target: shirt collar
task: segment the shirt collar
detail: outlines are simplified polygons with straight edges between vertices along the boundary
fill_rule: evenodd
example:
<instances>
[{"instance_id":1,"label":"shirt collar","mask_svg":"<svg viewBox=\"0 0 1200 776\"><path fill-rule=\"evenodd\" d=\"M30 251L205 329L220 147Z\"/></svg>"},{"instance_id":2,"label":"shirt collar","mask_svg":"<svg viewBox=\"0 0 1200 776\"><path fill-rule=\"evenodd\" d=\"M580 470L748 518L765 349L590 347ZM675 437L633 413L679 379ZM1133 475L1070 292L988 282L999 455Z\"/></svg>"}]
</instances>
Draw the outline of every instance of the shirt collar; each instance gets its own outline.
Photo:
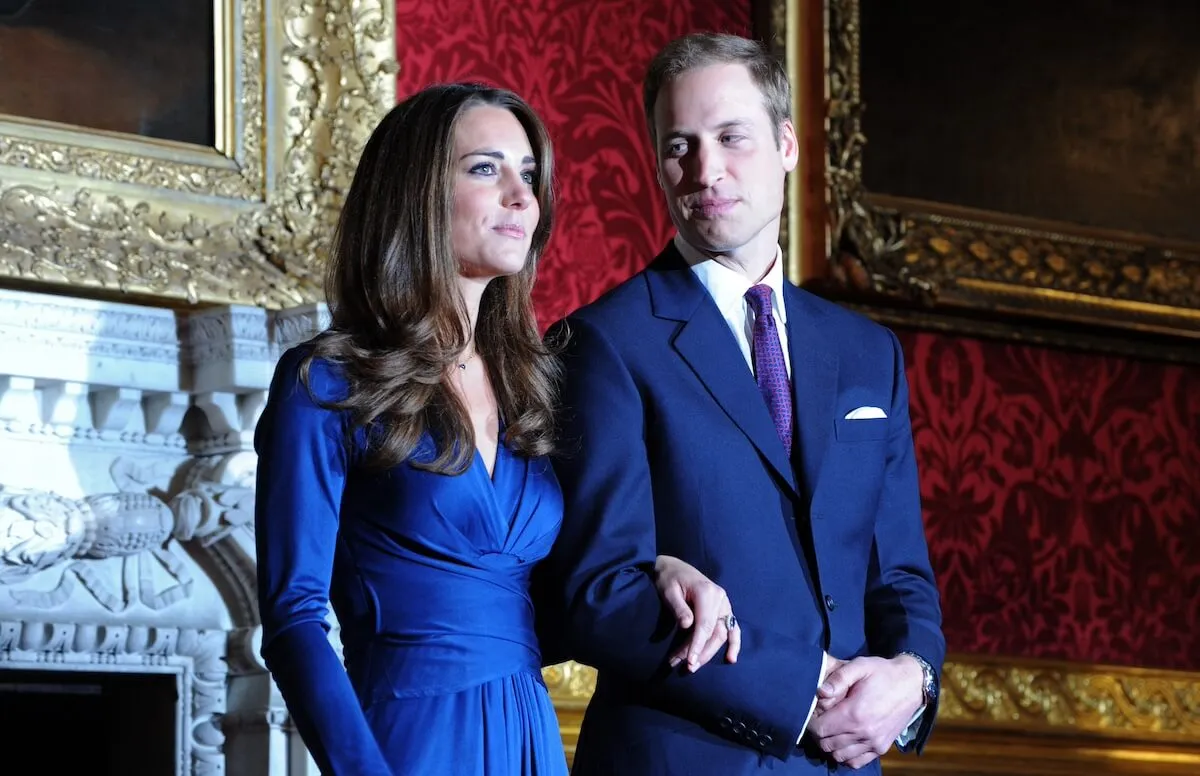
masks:
<instances>
[{"instance_id":1,"label":"shirt collar","mask_svg":"<svg viewBox=\"0 0 1200 776\"><path fill-rule=\"evenodd\" d=\"M728 318L740 318L745 316L745 293L754 284L740 273L726 267L689 244L677 233L673 239L674 245L701 283L711 295L723 315ZM786 307L783 301L783 289L784 279L781 247L777 246L775 258L766 274L759 282L770 287L772 291L772 309L779 322L786 324Z\"/></svg>"}]
</instances>

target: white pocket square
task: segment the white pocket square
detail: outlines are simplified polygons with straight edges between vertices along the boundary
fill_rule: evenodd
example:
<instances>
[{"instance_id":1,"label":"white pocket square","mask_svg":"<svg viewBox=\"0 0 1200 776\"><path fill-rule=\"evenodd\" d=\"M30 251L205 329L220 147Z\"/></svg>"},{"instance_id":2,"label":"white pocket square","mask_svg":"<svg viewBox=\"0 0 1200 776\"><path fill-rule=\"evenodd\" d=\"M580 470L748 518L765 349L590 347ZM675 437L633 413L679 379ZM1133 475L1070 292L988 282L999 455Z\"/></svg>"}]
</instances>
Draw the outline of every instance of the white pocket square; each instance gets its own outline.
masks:
<instances>
[{"instance_id":1,"label":"white pocket square","mask_svg":"<svg viewBox=\"0 0 1200 776\"><path fill-rule=\"evenodd\" d=\"M872 406L865 406L854 409L845 416L845 420L878 419L886 419L887 415L881 408Z\"/></svg>"}]
</instances>

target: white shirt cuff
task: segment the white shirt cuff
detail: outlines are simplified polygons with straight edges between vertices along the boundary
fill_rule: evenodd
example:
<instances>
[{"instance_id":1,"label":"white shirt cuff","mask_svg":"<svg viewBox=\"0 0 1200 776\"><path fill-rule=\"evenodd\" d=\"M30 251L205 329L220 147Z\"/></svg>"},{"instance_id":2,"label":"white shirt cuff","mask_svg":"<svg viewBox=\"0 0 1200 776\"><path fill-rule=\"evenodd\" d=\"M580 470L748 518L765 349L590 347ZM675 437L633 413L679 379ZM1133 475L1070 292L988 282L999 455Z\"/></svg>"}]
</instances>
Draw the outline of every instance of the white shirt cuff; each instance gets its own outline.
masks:
<instances>
[{"instance_id":1,"label":"white shirt cuff","mask_svg":"<svg viewBox=\"0 0 1200 776\"><path fill-rule=\"evenodd\" d=\"M807 716L803 726L797 739L797 746L801 746L801 741L817 705L818 697L815 693ZM829 657L827 653L823 653L822 662L818 683L818 688L823 684L827 676L828 666L828 659Z\"/></svg>"},{"instance_id":2,"label":"white shirt cuff","mask_svg":"<svg viewBox=\"0 0 1200 776\"><path fill-rule=\"evenodd\" d=\"M897 738L896 743L899 748L907 747L915 738L920 728L920 721L926 708L924 703L914 714L905 728L901 732Z\"/></svg>"}]
</instances>

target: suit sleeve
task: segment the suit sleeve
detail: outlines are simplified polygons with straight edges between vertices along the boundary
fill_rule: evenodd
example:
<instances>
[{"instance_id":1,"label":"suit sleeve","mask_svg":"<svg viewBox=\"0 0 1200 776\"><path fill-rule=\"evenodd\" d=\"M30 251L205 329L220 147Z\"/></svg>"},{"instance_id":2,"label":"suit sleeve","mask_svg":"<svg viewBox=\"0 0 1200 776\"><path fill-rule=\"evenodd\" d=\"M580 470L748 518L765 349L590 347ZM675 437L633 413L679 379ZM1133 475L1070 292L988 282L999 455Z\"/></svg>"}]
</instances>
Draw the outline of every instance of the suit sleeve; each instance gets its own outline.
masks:
<instances>
[{"instance_id":1,"label":"suit sleeve","mask_svg":"<svg viewBox=\"0 0 1200 776\"><path fill-rule=\"evenodd\" d=\"M757 623L742 623L742 650L738 663L729 665L717 658L694 674L668 668L667 660L682 636L654 586L653 567L658 551L656 514L647 445L646 406L629 370L606 336L588 322L571 319L565 352L559 449L554 458L566 509L560 534L549 561L565 590L565 618L574 658L642 688L646 702L693 721L735 742L786 760L796 746L818 683L823 649L774 633ZM559 341L564 332L562 323L547 335Z\"/></svg>"},{"instance_id":2,"label":"suit sleeve","mask_svg":"<svg viewBox=\"0 0 1200 776\"><path fill-rule=\"evenodd\" d=\"M536 565L531 576L531 598L534 604L535 618L535 632L537 636L542 666L546 667L559 664L572 659L569 649L565 625L566 617L563 607L562 583L552 572L550 563L543 562Z\"/></svg>"},{"instance_id":3,"label":"suit sleeve","mask_svg":"<svg viewBox=\"0 0 1200 776\"><path fill-rule=\"evenodd\" d=\"M327 611L342 492L345 484L348 458L339 415L316 405L298 375L301 353L289 350L279 364L254 438L258 456L256 514L258 596L263 628L262 655L288 707L291 718L323 774L392 776L370 728L346 673L328 639ZM311 371L314 389L329 386L328 370L315 362Z\"/></svg>"},{"instance_id":4,"label":"suit sleeve","mask_svg":"<svg viewBox=\"0 0 1200 776\"><path fill-rule=\"evenodd\" d=\"M865 609L868 643L873 654L889 658L902 651L914 651L927 660L940 677L946 649L942 628L939 595L930 563L922 518L918 479L909 409L909 395L902 350L894 334L888 332L893 352L894 388L890 415L892 419L884 486L876 519L874 541L869 565ZM913 744L918 752L924 747L936 716L935 705L925 709Z\"/></svg>"}]
</instances>

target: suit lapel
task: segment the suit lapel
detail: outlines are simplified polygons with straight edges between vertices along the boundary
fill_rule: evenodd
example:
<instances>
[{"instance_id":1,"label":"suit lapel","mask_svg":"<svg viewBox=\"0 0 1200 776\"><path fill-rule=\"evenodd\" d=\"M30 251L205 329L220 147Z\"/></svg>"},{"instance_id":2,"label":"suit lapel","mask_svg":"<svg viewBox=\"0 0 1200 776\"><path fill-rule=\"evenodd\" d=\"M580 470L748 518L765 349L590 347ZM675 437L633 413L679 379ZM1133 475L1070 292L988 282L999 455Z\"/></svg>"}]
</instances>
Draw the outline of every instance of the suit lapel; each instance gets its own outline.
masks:
<instances>
[{"instance_id":1,"label":"suit lapel","mask_svg":"<svg viewBox=\"0 0 1200 776\"><path fill-rule=\"evenodd\" d=\"M723 411L744 434L793 492L799 494L790 462L756 382L731 331L710 296L673 247L669 246L646 272L655 316L682 322L671 343Z\"/></svg>"},{"instance_id":2,"label":"suit lapel","mask_svg":"<svg viewBox=\"0 0 1200 776\"><path fill-rule=\"evenodd\" d=\"M796 426L793 459L799 462L804 491L811 503L833 428L833 417L838 375L838 356L822 312L798 289L787 283L785 294L787 309L788 346L792 370L793 403Z\"/></svg>"}]
</instances>

